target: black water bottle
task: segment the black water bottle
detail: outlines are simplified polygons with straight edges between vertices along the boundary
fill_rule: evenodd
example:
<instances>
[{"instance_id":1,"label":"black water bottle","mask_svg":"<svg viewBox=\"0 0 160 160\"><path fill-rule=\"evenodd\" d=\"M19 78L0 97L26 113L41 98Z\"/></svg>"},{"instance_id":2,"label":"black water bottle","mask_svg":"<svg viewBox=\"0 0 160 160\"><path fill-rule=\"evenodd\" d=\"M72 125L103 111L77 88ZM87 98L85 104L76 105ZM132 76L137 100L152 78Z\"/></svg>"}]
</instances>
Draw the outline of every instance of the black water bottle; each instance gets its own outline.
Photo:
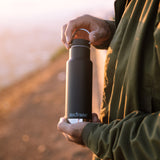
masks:
<instances>
[{"instance_id":1,"label":"black water bottle","mask_svg":"<svg viewBox=\"0 0 160 160\"><path fill-rule=\"evenodd\" d=\"M86 121L90 121L92 117L92 63L90 59L90 44L88 40L84 39L73 39L71 45L71 47L69 51L69 59L66 64L66 92L65 111L65 115L68 119L70 123L76 123ZM83 32L86 30L84 29L80 29L80 30L76 32Z\"/></svg>"}]
</instances>

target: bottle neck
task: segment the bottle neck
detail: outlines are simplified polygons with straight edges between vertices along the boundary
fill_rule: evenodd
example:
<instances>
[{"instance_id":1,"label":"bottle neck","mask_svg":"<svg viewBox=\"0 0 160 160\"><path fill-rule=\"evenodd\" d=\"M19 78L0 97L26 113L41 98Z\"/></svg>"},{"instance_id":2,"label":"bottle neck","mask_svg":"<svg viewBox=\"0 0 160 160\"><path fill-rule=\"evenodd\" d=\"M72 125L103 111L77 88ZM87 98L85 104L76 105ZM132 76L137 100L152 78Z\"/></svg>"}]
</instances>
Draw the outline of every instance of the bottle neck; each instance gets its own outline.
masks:
<instances>
[{"instance_id":1,"label":"bottle neck","mask_svg":"<svg viewBox=\"0 0 160 160\"><path fill-rule=\"evenodd\" d=\"M74 39L72 42L69 54L69 56L72 60L72 58L76 59L75 58L77 59L78 58L88 58L86 59L90 58L90 45L88 40L80 39Z\"/></svg>"},{"instance_id":2,"label":"bottle neck","mask_svg":"<svg viewBox=\"0 0 160 160\"><path fill-rule=\"evenodd\" d=\"M89 48L90 48L90 42L88 40L84 39L73 39L71 43L71 46L80 45L85 46Z\"/></svg>"}]
</instances>

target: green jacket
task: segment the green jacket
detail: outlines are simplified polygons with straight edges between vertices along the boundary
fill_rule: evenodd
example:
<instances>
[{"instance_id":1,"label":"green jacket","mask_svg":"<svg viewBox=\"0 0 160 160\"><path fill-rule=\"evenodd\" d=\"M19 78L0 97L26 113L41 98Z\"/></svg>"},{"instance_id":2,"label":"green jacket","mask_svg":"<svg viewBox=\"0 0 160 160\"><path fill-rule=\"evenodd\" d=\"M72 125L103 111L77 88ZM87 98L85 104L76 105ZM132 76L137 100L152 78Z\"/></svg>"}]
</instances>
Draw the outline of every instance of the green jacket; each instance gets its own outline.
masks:
<instances>
[{"instance_id":1,"label":"green jacket","mask_svg":"<svg viewBox=\"0 0 160 160\"><path fill-rule=\"evenodd\" d=\"M160 159L160 0L117 0L115 4L116 18L116 22L117 28L113 38L108 49L105 67L105 79L103 101L101 108L101 116L102 124L94 123L89 123L84 129L82 135L83 140L86 146L97 155L100 159L127 160L156 160Z\"/></svg>"}]
</instances>

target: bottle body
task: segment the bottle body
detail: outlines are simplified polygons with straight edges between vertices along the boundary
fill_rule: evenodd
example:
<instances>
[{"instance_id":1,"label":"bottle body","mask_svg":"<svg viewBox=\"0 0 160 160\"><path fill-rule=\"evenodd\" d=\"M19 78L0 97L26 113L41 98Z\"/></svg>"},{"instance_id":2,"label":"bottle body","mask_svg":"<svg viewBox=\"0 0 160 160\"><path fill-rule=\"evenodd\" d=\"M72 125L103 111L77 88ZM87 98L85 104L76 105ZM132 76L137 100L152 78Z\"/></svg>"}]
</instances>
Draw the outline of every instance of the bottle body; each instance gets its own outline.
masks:
<instances>
[{"instance_id":1,"label":"bottle body","mask_svg":"<svg viewBox=\"0 0 160 160\"><path fill-rule=\"evenodd\" d=\"M76 40L75 44L72 45L69 54L69 60L67 61L66 68L66 93L65 110L65 114L67 118L76 122L81 121L87 121L91 120L92 114L92 63L90 60L90 49L88 45L77 44L77 40Z\"/></svg>"}]
</instances>

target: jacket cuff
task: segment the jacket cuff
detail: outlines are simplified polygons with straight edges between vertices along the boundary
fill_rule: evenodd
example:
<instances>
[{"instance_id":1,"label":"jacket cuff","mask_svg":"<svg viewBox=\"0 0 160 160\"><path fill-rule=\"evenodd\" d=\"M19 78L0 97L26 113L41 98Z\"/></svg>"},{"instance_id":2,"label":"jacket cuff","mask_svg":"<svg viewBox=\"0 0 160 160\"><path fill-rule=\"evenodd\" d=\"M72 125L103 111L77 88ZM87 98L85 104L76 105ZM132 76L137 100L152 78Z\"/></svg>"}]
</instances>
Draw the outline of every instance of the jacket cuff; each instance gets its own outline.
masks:
<instances>
[{"instance_id":1,"label":"jacket cuff","mask_svg":"<svg viewBox=\"0 0 160 160\"><path fill-rule=\"evenodd\" d=\"M89 146L88 142L88 138L91 132L92 131L97 127L98 123L88 123L84 128L82 132L82 140L84 144L84 145L88 147Z\"/></svg>"}]
</instances>

